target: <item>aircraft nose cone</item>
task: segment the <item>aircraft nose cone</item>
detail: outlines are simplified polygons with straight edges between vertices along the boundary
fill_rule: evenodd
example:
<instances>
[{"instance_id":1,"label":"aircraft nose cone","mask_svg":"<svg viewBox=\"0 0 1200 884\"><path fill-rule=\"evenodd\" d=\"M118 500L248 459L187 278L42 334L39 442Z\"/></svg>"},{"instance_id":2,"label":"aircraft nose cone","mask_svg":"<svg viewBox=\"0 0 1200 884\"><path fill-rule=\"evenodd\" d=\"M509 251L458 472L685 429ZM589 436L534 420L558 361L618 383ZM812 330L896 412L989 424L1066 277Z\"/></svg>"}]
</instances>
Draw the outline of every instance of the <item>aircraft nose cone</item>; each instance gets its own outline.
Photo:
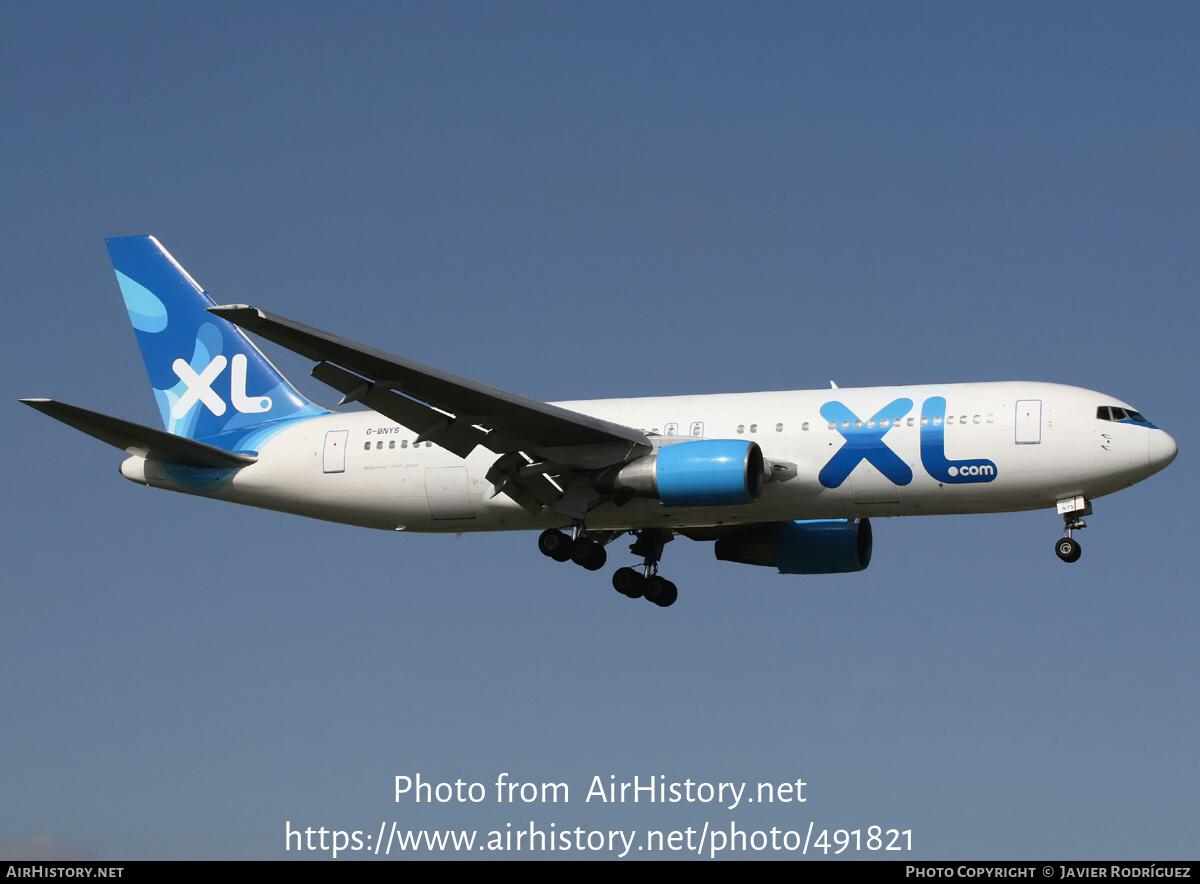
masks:
<instances>
[{"instance_id":1,"label":"aircraft nose cone","mask_svg":"<svg viewBox=\"0 0 1200 884\"><path fill-rule=\"evenodd\" d=\"M1174 439L1167 433L1161 430L1154 430L1149 433L1148 450L1149 465L1152 472L1157 472L1163 469L1173 461L1177 454L1177 445Z\"/></svg>"}]
</instances>

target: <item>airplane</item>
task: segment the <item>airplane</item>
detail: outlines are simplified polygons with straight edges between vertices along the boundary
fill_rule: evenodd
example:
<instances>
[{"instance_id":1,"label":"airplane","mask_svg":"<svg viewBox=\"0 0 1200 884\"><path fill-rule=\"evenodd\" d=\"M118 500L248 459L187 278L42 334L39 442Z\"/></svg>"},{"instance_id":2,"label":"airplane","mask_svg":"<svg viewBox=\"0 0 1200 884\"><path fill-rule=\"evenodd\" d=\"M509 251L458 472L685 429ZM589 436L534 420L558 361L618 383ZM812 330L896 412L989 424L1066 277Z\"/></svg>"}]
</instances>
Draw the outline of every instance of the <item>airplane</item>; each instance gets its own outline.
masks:
<instances>
[{"instance_id":1,"label":"airplane","mask_svg":"<svg viewBox=\"0 0 1200 884\"><path fill-rule=\"evenodd\" d=\"M19 401L128 453L120 473L139 484L363 527L408 532L539 530L538 549L549 558L597 571L606 564L608 544L629 533L639 565L618 568L611 581L618 593L666 607L677 601L678 588L658 572L665 544L678 536L713 542L716 558L796 574L852 573L868 567L872 551L871 517L1023 511L1054 507L1065 522L1054 552L1065 562L1076 562L1082 550L1072 533L1084 527L1094 499L1137 483L1168 466L1178 453L1175 440L1122 400L1082 388L1042 382L990 382L831 389L544 403L363 346L245 304L218 305L152 236L108 238L108 250L164 423L162 431L46 398ZM316 362L311 375L368 410L334 412L305 398L250 340L246 331Z\"/></svg>"}]
</instances>

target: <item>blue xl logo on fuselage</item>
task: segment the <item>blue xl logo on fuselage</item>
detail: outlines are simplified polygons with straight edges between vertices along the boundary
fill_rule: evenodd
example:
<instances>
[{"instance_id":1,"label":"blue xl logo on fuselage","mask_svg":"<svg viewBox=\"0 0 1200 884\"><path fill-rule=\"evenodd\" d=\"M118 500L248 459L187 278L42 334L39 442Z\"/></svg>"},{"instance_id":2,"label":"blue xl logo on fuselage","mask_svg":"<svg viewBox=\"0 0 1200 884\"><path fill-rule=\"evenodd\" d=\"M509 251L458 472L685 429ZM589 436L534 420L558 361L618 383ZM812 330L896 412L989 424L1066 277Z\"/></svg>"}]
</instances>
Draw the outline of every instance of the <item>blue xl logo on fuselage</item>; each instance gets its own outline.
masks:
<instances>
[{"instance_id":1,"label":"blue xl logo on fuselage","mask_svg":"<svg viewBox=\"0 0 1200 884\"><path fill-rule=\"evenodd\" d=\"M896 486L908 485L913 479L912 469L884 442L883 437L911 411L914 402L906 398L899 398L885 406L864 422L841 402L831 401L821 406L820 413L846 439L841 447L820 471L818 478L822 485L830 489L839 487L864 459ZM995 480L998 471L993 461L984 459L950 460L945 456L944 436L944 417L947 401L942 397L930 397L923 402L920 435L920 458L925 471L937 481L949 484L981 483Z\"/></svg>"},{"instance_id":2,"label":"blue xl logo on fuselage","mask_svg":"<svg viewBox=\"0 0 1200 884\"><path fill-rule=\"evenodd\" d=\"M820 412L845 438L845 442L819 473L818 479L826 488L838 488L862 460L866 460L897 486L910 484L913 476L911 468L883 442L883 436L913 408L912 400L900 397L882 408L866 421L862 421L842 403L832 400L821 407Z\"/></svg>"},{"instance_id":3,"label":"blue xl logo on fuselage","mask_svg":"<svg viewBox=\"0 0 1200 884\"><path fill-rule=\"evenodd\" d=\"M939 482L955 484L992 482L998 474L994 462L984 459L972 459L951 461L946 458L944 444L946 400L942 397L930 397L923 403L920 437L920 447L922 463L927 472Z\"/></svg>"}]
</instances>

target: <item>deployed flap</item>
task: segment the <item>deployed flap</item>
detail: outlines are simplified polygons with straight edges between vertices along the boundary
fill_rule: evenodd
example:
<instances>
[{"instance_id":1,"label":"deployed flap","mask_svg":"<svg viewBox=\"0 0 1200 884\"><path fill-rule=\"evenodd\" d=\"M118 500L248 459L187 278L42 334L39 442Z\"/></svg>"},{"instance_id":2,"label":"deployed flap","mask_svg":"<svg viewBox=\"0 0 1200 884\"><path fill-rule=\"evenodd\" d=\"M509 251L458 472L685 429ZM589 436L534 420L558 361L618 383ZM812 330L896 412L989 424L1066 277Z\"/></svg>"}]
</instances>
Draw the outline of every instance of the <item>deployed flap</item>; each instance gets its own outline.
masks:
<instances>
[{"instance_id":1,"label":"deployed flap","mask_svg":"<svg viewBox=\"0 0 1200 884\"><path fill-rule=\"evenodd\" d=\"M47 415L106 443L132 454L156 460L184 465L215 468L236 468L254 463L257 459L255 455L230 452L190 439L49 399L20 399L23 403Z\"/></svg>"},{"instance_id":2,"label":"deployed flap","mask_svg":"<svg viewBox=\"0 0 1200 884\"><path fill-rule=\"evenodd\" d=\"M500 454L521 450L558 449L600 445L611 446L613 454L603 459L608 463L621 462L650 452L652 447L642 431L531 399L357 344L246 305L231 305L208 308L212 313L320 364L313 374L345 394L345 401L359 401L441 445L443 436L457 454L464 456L478 444Z\"/></svg>"}]
</instances>

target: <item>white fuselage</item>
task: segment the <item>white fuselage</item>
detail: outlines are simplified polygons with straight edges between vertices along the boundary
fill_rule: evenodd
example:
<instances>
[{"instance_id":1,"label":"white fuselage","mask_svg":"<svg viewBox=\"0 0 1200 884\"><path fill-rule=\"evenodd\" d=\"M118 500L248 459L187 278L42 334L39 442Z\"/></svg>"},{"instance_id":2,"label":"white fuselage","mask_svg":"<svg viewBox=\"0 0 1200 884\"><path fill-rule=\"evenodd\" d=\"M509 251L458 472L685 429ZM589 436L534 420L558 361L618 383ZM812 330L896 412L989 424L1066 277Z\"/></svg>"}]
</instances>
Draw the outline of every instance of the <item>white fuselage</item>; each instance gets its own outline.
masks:
<instances>
[{"instance_id":1,"label":"white fuselage","mask_svg":"<svg viewBox=\"0 0 1200 884\"><path fill-rule=\"evenodd\" d=\"M1035 382L999 382L664 397L556 403L565 408L645 431L663 445L700 438L755 441L776 469L757 502L735 507L668 507L651 498L601 504L586 515L588 529L672 528L811 519L1014 511L1044 508L1070 497L1095 498L1134 484L1162 468L1174 457L1175 445L1168 434L1148 424L1098 419L1099 406L1129 406L1107 395L1075 387ZM328 520L379 529L437 532L534 529L571 524L571 519L547 509L533 517L503 494L495 495L486 474L498 455L481 447L464 460L432 443L414 443L415 433L370 410L315 417L287 424L261 445L256 464L233 470L184 469L133 456L122 465L122 474L139 483Z\"/></svg>"}]
</instances>

